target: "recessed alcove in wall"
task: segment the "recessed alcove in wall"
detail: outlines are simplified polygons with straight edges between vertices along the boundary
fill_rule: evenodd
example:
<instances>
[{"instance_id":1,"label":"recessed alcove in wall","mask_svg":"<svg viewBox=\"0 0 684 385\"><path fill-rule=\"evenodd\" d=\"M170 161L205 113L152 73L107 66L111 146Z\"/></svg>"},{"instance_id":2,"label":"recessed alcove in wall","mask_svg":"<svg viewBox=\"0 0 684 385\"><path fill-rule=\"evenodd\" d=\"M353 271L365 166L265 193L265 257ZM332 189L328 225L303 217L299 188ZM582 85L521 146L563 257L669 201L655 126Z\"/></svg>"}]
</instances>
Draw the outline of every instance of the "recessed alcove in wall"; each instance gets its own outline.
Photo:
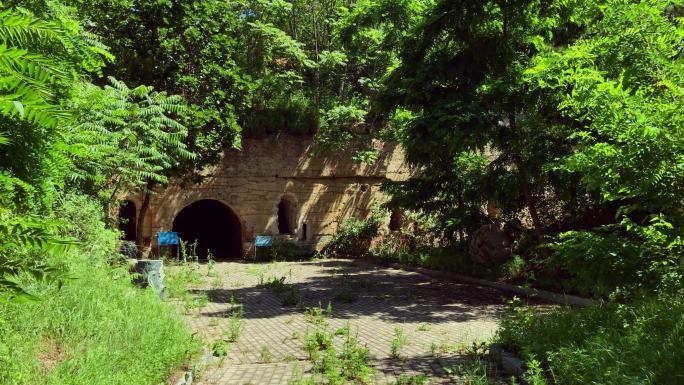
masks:
<instances>
[{"instance_id":1,"label":"recessed alcove in wall","mask_svg":"<svg viewBox=\"0 0 684 385\"><path fill-rule=\"evenodd\" d=\"M279 234L287 234L291 235L294 234L294 230L296 227L296 208L292 198L287 196L283 196L280 201L278 205L278 230Z\"/></svg>"},{"instance_id":2,"label":"recessed alcove in wall","mask_svg":"<svg viewBox=\"0 0 684 385\"><path fill-rule=\"evenodd\" d=\"M197 255L201 258L206 258L210 250L213 257L217 259L240 258L242 254L242 225L238 216L231 208L219 201L206 199L194 202L188 205L179 212L173 221L173 231L178 232L179 236L184 242L197 242Z\"/></svg>"},{"instance_id":3,"label":"recessed alcove in wall","mask_svg":"<svg viewBox=\"0 0 684 385\"><path fill-rule=\"evenodd\" d=\"M393 210L391 213L390 220L388 226L389 230L392 231L398 231L401 229L402 225L402 215L400 211L398 210Z\"/></svg>"},{"instance_id":4,"label":"recessed alcove in wall","mask_svg":"<svg viewBox=\"0 0 684 385\"><path fill-rule=\"evenodd\" d=\"M121 230L123 234L123 239L129 241L136 241L136 207L134 202L129 200L125 200L123 204L119 210L119 230Z\"/></svg>"}]
</instances>

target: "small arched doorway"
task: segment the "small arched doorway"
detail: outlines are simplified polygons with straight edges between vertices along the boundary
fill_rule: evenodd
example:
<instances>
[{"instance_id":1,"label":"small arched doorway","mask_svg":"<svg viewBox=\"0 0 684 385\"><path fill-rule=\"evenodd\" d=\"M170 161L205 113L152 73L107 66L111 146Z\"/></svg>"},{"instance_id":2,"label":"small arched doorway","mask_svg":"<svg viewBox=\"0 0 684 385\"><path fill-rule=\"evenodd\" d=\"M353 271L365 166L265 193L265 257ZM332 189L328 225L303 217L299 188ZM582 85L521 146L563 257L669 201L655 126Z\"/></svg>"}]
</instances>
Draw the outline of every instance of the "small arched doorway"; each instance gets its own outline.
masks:
<instances>
[{"instance_id":1,"label":"small arched doorway","mask_svg":"<svg viewBox=\"0 0 684 385\"><path fill-rule=\"evenodd\" d=\"M296 226L295 220L296 214L296 209L294 204L289 197L284 196L281 200L278 205L278 230L279 234L284 235L290 235L294 234L294 230Z\"/></svg>"},{"instance_id":2,"label":"small arched doorway","mask_svg":"<svg viewBox=\"0 0 684 385\"><path fill-rule=\"evenodd\" d=\"M119 229L123 234L123 239L127 241L136 241L136 206L134 202L129 200L125 200L119 210L118 221L119 221L118 225Z\"/></svg>"},{"instance_id":3,"label":"small arched doorway","mask_svg":"<svg viewBox=\"0 0 684 385\"><path fill-rule=\"evenodd\" d=\"M181 210L174 219L173 229L184 242L191 243L196 242L196 250L198 257L205 259L210 251L213 257L218 259L237 258L242 258L242 224L237 214L225 204L215 200L206 199L193 202Z\"/></svg>"},{"instance_id":4,"label":"small arched doorway","mask_svg":"<svg viewBox=\"0 0 684 385\"><path fill-rule=\"evenodd\" d=\"M402 224L402 215L400 211L398 210L393 210L391 213L390 220L388 226L389 230L392 231L397 231L401 230Z\"/></svg>"}]
</instances>

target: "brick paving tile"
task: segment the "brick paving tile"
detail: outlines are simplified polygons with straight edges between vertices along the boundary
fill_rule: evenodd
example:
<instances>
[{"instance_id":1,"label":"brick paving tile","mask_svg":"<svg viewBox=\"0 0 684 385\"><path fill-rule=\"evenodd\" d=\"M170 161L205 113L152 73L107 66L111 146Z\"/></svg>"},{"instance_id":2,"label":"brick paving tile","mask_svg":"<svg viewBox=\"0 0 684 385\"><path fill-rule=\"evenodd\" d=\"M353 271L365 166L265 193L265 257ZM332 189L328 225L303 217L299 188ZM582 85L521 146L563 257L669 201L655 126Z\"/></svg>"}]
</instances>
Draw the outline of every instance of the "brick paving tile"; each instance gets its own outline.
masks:
<instances>
[{"instance_id":1,"label":"brick paving tile","mask_svg":"<svg viewBox=\"0 0 684 385\"><path fill-rule=\"evenodd\" d=\"M380 267L361 261L335 259L303 262L277 262L265 263L217 262L214 268L222 284L218 286L214 277L207 277L206 284L192 289L194 295L206 294L210 300L207 306L189 311L185 318L191 328L208 342L226 338L230 333L231 296L244 308L244 322L238 340L230 345L228 356L221 362L212 363L199 378L198 385L266 385L287 384L299 372L306 376L311 367L302 346L306 334L315 330L301 309L320 306L323 310L331 303L333 316L324 318L332 331L349 325L352 334L369 349L375 373L375 384L386 384L395 381L398 376L423 374L428 376L430 384L459 384L461 380L447 374L446 368L454 367L464 359L457 349L492 337L496 330L506 294L498 291L469 284L437 281L415 273ZM283 299L259 283L285 276L285 282L295 284L300 291L300 308L281 306ZM400 351L400 359L390 358L390 348L396 328L401 328L408 342Z\"/></svg>"}]
</instances>

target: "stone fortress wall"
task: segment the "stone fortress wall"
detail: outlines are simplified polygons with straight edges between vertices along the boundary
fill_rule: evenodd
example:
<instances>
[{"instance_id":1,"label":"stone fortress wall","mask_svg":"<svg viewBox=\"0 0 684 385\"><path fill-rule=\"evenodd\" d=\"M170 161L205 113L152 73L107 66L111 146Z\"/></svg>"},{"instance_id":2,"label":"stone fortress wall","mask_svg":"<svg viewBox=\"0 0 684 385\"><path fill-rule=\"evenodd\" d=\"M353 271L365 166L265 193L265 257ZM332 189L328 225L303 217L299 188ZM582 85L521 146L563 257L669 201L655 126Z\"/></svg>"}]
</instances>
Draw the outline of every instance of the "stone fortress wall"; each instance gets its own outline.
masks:
<instances>
[{"instance_id":1,"label":"stone fortress wall","mask_svg":"<svg viewBox=\"0 0 684 385\"><path fill-rule=\"evenodd\" d=\"M374 204L385 199L380 187L383 182L407 180L412 174L405 161L404 152L397 144L374 142L372 146L380 152L374 164L362 164L351 159L351 153L342 151L330 151L311 156L312 138L282 134L264 139L244 138L241 151L228 150L220 163L203 171L206 177L202 183L184 189L174 184L152 196L144 228L145 242L155 247L157 231L174 231L174 221L182 210L192 207L195 202L209 200L221 202L238 220L240 225L224 230L232 232L230 238L240 240L239 250L243 254L250 251L255 235L284 235L293 240L319 246L336 233L347 218L367 218ZM142 197L130 197L139 211ZM214 214L204 215L204 219L211 221Z\"/></svg>"}]
</instances>

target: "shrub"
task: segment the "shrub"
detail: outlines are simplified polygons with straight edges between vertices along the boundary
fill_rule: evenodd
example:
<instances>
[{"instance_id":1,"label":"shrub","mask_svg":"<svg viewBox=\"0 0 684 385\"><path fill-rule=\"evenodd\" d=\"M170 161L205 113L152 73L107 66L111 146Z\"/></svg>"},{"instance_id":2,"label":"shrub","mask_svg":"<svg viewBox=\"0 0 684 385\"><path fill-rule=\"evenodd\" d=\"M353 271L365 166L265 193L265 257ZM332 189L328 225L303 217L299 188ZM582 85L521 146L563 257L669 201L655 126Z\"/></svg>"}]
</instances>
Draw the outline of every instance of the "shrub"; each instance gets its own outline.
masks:
<instances>
[{"instance_id":1,"label":"shrub","mask_svg":"<svg viewBox=\"0 0 684 385\"><path fill-rule=\"evenodd\" d=\"M323 249L322 253L327 256L336 257L363 257L369 255L371 241L379 234L380 224L380 217L374 216L367 220L363 220L351 219L345 222L340 230Z\"/></svg>"},{"instance_id":2,"label":"shrub","mask_svg":"<svg viewBox=\"0 0 684 385\"><path fill-rule=\"evenodd\" d=\"M592 294L605 297L609 295L635 296L657 292L677 293L684 294L684 239L679 230L659 216L652 216L648 225L639 226L626 219L620 224L600 227L590 231L571 231L560 234L550 246L555 252L548 262L549 267L562 269L572 274L574 286L583 294Z\"/></svg>"},{"instance_id":3,"label":"shrub","mask_svg":"<svg viewBox=\"0 0 684 385\"><path fill-rule=\"evenodd\" d=\"M276 261L298 261L309 260L313 258L315 254L314 250L310 247L302 245L292 241L283 239L281 240L276 240L270 250L270 259Z\"/></svg>"},{"instance_id":4,"label":"shrub","mask_svg":"<svg viewBox=\"0 0 684 385\"><path fill-rule=\"evenodd\" d=\"M133 259L138 257L139 253L137 245L134 241L121 241L120 252L124 257Z\"/></svg>"},{"instance_id":5,"label":"shrub","mask_svg":"<svg viewBox=\"0 0 684 385\"><path fill-rule=\"evenodd\" d=\"M569 385L600 384L612 385L625 384L684 384L684 344L684 317L684 301L681 297L663 296L639 300L632 304L611 304L580 309L561 308L544 314L536 314L522 307L513 308L511 314L503 321L499 336L501 342L525 356L536 356L547 369L547 373L556 383Z\"/></svg>"}]
</instances>

